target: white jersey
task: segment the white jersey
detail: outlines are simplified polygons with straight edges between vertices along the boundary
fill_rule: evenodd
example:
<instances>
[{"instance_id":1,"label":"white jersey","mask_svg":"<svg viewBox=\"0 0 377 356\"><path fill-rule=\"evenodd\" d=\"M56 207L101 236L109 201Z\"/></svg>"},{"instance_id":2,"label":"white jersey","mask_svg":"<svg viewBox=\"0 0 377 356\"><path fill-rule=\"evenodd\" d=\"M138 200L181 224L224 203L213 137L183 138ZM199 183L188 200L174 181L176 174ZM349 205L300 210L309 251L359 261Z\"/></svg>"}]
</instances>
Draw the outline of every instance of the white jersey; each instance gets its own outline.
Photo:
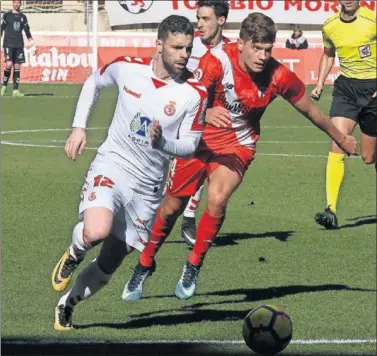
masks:
<instances>
[{"instance_id":1,"label":"white jersey","mask_svg":"<svg viewBox=\"0 0 377 356\"><path fill-rule=\"evenodd\" d=\"M199 64L200 60L205 54L207 52L211 50L212 49L218 48L222 48L222 45L229 42L229 39L223 36L221 40L216 46L212 46L203 44L198 34L195 34L195 36L193 42L193 47L191 55L188 62L187 67L190 71L194 72L197 68Z\"/></svg>"},{"instance_id":2,"label":"white jersey","mask_svg":"<svg viewBox=\"0 0 377 356\"><path fill-rule=\"evenodd\" d=\"M170 156L189 157L194 153L198 145L203 128L207 97L206 89L197 81L189 71L185 71L179 79L164 81L157 78L152 70L153 60L128 57L119 57L114 61L94 72L84 85L77 106L73 127L85 127L92 106L98 96L98 90L104 87L117 86L119 91L117 103L112 122L105 142L101 145L93 162L92 167L103 164L109 164L114 165L125 173L125 182L136 192L142 193L146 198L154 201L161 196L165 177L167 172ZM149 134L154 120L158 120L162 128L163 136L158 150L151 147Z\"/></svg>"}]
</instances>

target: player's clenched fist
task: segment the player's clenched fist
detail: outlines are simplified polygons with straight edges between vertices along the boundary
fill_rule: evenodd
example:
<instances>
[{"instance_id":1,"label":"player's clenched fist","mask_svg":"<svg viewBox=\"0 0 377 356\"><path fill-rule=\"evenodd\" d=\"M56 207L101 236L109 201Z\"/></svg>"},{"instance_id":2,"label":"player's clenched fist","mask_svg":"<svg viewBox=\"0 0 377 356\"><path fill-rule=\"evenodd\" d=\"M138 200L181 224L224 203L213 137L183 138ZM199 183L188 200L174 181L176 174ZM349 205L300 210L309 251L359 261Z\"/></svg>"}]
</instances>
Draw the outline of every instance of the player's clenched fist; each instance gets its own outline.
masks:
<instances>
[{"instance_id":1,"label":"player's clenched fist","mask_svg":"<svg viewBox=\"0 0 377 356\"><path fill-rule=\"evenodd\" d=\"M162 135L162 129L160 125L158 120L154 121L153 122L152 127L150 132L151 144L153 148L158 148Z\"/></svg>"},{"instance_id":2,"label":"player's clenched fist","mask_svg":"<svg viewBox=\"0 0 377 356\"><path fill-rule=\"evenodd\" d=\"M318 85L313 89L312 93L311 91L311 96L314 100L318 101L320 99L323 89L323 87Z\"/></svg>"},{"instance_id":3,"label":"player's clenched fist","mask_svg":"<svg viewBox=\"0 0 377 356\"><path fill-rule=\"evenodd\" d=\"M80 155L83 151L86 145L86 135L85 130L84 128L74 127L71 134L67 140L66 143L65 148L65 152L69 159L75 160L78 153Z\"/></svg>"}]
</instances>

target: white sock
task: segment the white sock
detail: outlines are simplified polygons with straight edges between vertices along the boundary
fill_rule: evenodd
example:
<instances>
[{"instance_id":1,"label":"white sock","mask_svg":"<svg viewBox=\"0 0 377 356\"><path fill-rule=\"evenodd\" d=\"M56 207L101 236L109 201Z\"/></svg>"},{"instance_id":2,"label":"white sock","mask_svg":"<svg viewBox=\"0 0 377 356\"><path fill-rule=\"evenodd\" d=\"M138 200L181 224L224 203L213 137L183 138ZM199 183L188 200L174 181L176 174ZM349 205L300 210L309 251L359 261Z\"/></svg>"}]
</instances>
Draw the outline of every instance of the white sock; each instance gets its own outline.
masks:
<instances>
[{"instance_id":1,"label":"white sock","mask_svg":"<svg viewBox=\"0 0 377 356\"><path fill-rule=\"evenodd\" d=\"M78 223L73 230L72 235L72 243L70 247L70 255L76 258L80 257L80 259L85 257L86 251L88 251L93 246L88 246L84 243L83 236L84 223L83 221L79 223ZM81 256L76 256L79 254Z\"/></svg>"},{"instance_id":2,"label":"white sock","mask_svg":"<svg viewBox=\"0 0 377 356\"><path fill-rule=\"evenodd\" d=\"M195 217L196 211L200 203L201 198L204 186L203 184L193 196L192 195L184 211L184 217L196 218Z\"/></svg>"},{"instance_id":3,"label":"white sock","mask_svg":"<svg viewBox=\"0 0 377 356\"><path fill-rule=\"evenodd\" d=\"M90 297L96 293L104 287L110 280L113 274L107 274L102 271L98 264L97 260L93 260L89 265L85 267L79 275L72 289L60 298L58 305L64 305L72 308L76 305L81 301Z\"/></svg>"}]
</instances>

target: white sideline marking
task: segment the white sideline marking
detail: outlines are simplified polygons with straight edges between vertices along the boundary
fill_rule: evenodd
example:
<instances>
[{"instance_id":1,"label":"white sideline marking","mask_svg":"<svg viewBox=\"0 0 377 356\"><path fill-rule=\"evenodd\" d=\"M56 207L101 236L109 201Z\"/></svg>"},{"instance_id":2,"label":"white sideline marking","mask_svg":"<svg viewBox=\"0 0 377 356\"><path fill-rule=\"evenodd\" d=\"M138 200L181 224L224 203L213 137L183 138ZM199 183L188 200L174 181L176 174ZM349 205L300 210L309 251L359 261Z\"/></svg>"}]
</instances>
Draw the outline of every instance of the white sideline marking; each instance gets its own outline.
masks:
<instances>
[{"instance_id":1,"label":"white sideline marking","mask_svg":"<svg viewBox=\"0 0 377 356\"><path fill-rule=\"evenodd\" d=\"M11 130L1 131L1 135L5 134L24 133L43 132L50 132L69 131L73 129L71 128L53 128L51 129L38 129L18 130ZM86 128L86 130L106 130L109 128L107 127L95 127L91 128Z\"/></svg>"},{"instance_id":2,"label":"white sideline marking","mask_svg":"<svg viewBox=\"0 0 377 356\"><path fill-rule=\"evenodd\" d=\"M329 144L329 141L262 141L258 142L258 146L260 144ZM41 143L45 142L45 143L49 142L54 143L65 143L66 141L67 140L47 139L38 139L36 143ZM7 142L28 143L33 143L36 141L34 140L20 139L22 140L13 141L9 141ZM99 143L101 143L105 140L95 140L91 139L90 142Z\"/></svg>"},{"instance_id":3,"label":"white sideline marking","mask_svg":"<svg viewBox=\"0 0 377 356\"><path fill-rule=\"evenodd\" d=\"M266 129L275 129L273 128L280 129L310 129L317 128L313 125L265 125L267 126L263 126L262 125L261 130L268 128Z\"/></svg>"},{"instance_id":4,"label":"white sideline marking","mask_svg":"<svg viewBox=\"0 0 377 356\"><path fill-rule=\"evenodd\" d=\"M8 141L2 141L0 142L4 145L15 146L26 147L30 147L51 148L64 148L64 146L54 145L33 144L23 143ZM293 157L322 157L326 158L328 156L316 155L297 155L293 154L269 153L260 153L257 155L262 156L272 156ZM99 148L91 147L86 147L85 150L96 150Z\"/></svg>"},{"instance_id":5,"label":"white sideline marking","mask_svg":"<svg viewBox=\"0 0 377 356\"><path fill-rule=\"evenodd\" d=\"M257 156L262 156L283 157L289 157L310 158L326 158L329 156L325 155L320 155L300 154L278 153L257 153ZM62 145L55 145L33 144L17 142L2 140L0 144L12 146L26 147L47 148L59 148L61 149L65 147ZM85 150L96 150L99 148L97 147L86 147ZM351 156L348 158L355 158L359 159L361 157L355 156Z\"/></svg>"},{"instance_id":6,"label":"white sideline marking","mask_svg":"<svg viewBox=\"0 0 377 356\"><path fill-rule=\"evenodd\" d=\"M329 141L264 141L262 140L257 143L259 144L328 144L330 143L330 139Z\"/></svg>"},{"instance_id":7,"label":"white sideline marking","mask_svg":"<svg viewBox=\"0 0 377 356\"><path fill-rule=\"evenodd\" d=\"M29 147L49 148L64 148L64 146L53 145L49 145L33 144L23 143L8 141L1 141L1 144L12 146ZM96 150L99 148L91 147L87 147L84 149L89 150Z\"/></svg>"},{"instance_id":8,"label":"white sideline marking","mask_svg":"<svg viewBox=\"0 0 377 356\"><path fill-rule=\"evenodd\" d=\"M54 132L65 131L69 131L72 129L70 128L53 128L49 129L36 129L14 130L9 130L1 131L2 135L6 134L23 133L46 132ZM309 128L312 129L316 127L313 125L303 125L281 126L267 126L269 125L261 127L264 129L305 129ZM86 128L86 130L108 130L108 127L88 127L90 128Z\"/></svg>"},{"instance_id":9,"label":"white sideline marking","mask_svg":"<svg viewBox=\"0 0 377 356\"><path fill-rule=\"evenodd\" d=\"M24 94L32 94L23 97L22 100L29 99L43 98L43 100L50 99L77 99L79 96L79 94L75 95L37 95L33 96L33 92L24 92ZM3 96L2 99L12 99L19 100L19 98L14 98L11 96ZM321 98L321 101L332 101L332 98ZM285 101L285 99L279 97L274 100L281 101Z\"/></svg>"},{"instance_id":10,"label":"white sideline marking","mask_svg":"<svg viewBox=\"0 0 377 356\"><path fill-rule=\"evenodd\" d=\"M114 344L144 344L148 345L161 344L212 344L219 345L244 344L244 340L131 340L127 341L113 341ZM40 339L38 340L19 340L9 341L3 340L2 343L10 345L31 345L29 344L40 345L65 344L90 344L94 343L99 344L113 344L109 340L75 340L53 339ZM321 344L371 344L376 343L376 339L295 339L290 342L290 344L306 345Z\"/></svg>"},{"instance_id":11,"label":"white sideline marking","mask_svg":"<svg viewBox=\"0 0 377 356\"><path fill-rule=\"evenodd\" d=\"M12 146L26 147L53 148L64 148L64 145L44 144L40 144L26 143L18 141L2 140L1 144ZM15 130L1 131L1 135L23 133L49 132L70 131L71 128L54 128L50 129L41 129L19 130ZM327 158L327 155L294 154L284 153L258 153L258 156L290 157L313 158ZM273 144L288 143L309 143L316 144L329 143L326 141L262 141L259 143ZM266 126L264 128L312 128L315 126ZM109 127L90 127L92 128L87 128L87 130L107 130ZM91 147L86 147L85 150L96 150L99 148ZM60 140L52 140L53 143L65 142L66 141ZM351 158L360 158L352 156Z\"/></svg>"},{"instance_id":12,"label":"white sideline marking","mask_svg":"<svg viewBox=\"0 0 377 356\"><path fill-rule=\"evenodd\" d=\"M35 96L25 96L21 99L23 100L28 99L34 99L38 98L42 99L42 97L44 101L50 99L77 99L78 97L78 95L74 96L70 95L65 95L60 96L54 95L37 95ZM11 96L3 96L1 99L1 100L6 99L10 100L11 99L19 100L19 98L14 98ZM24 93L27 94L33 94L31 93Z\"/></svg>"}]
</instances>

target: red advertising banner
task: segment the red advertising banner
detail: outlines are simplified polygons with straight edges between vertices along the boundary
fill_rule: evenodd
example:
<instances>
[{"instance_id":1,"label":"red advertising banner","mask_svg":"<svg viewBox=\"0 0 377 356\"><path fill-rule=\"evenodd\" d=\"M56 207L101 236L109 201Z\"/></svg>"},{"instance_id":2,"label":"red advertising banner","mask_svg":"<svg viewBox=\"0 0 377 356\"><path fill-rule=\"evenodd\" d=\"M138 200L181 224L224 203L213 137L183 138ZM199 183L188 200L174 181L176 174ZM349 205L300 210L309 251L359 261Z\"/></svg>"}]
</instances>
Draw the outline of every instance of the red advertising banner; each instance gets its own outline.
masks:
<instances>
[{"instance_id":1,"label":"red advertising banner","mask_svg":"<svg viewBox=\"0 0 377 356\"><path fill-rule=\"evenodd\" d=\"M38 47L37 56L30 55L29 49L25 49L25 55L26 63L22 66L21 73L22 82L39 83L83 83L92 72L93 57L90 47L72 46L46 45ZM299 51L282 48L275 48L273 51L273 56L282 63L298 75L305 84L315 84L318 77L318 71L320 59L323 51L321 48L313 48ZM128 47L98 47L98 66L101 66L119 56L151 57L155 50L155 47L141 47L132 46ZM334 66L326 81L326 84L333 84L339 72L339 65L337 60ZM2 52L2 62L4 60Z\"/></svg>"}]
</instances>

